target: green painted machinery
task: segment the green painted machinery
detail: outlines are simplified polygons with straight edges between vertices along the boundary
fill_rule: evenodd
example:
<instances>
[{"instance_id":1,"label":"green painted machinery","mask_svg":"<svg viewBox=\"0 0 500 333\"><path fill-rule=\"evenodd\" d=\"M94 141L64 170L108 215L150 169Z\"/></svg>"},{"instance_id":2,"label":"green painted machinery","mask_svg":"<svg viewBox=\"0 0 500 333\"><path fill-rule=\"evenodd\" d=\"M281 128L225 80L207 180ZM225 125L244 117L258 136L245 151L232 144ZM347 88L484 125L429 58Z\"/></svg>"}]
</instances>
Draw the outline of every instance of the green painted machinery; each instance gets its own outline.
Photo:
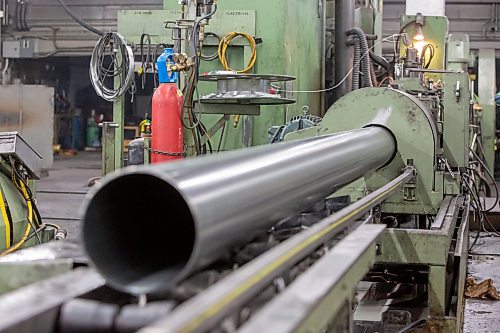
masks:
<instances>
[{"instance_id":1,"label":"green painted machinery","mask_svg":"<svg viewBox=\"0 0 500 333\"><path fill-rule=\"evenodd\" d=\"M350 195L352 200L357 200L374 191L398 176L406 165L413 165L417 171L415 179L404 186L400 192L392 196L373 211L376 223L386 224L388 228L380 240L376 267L364 279L375 282L382 275L389 281L399 281L404 276L413 276L420 269L428 279L423 282L428 308L424 314L443 332L455 331L461 324L461 307L463 283L466 277L466 265L468 252L469 194L467 187L475 176L471 174L485 140L481 135L472 103L472 86L468 73L456 67L451 70L445 69L445 38L447 34L447 19L443 17L426 17L423 31L427 42L433 44L435 53L428 66L417 65L422 51L410 50L414 44L401 47L401 62L396 63L396 81L387 87L365 88L346 94L332 106L318 126L289 134L286 140L336 133L367 126L381 126L389 129L397 139L398 150L396 158L387 166L346 187L335 195ZM411 40L416 33L415 17L403 17L402 22L403 30L407 29ZM412 53L417 55L417 63L409 58ZM453 294L456 298L452 304Z\"/></svg>"},{"instance_id":2,"label":"green painted machinery","mask_svg":"<svg viewBox=\"0 0 500 333\"><path fill-rule=\"evenodd\" d=\"M43 224L37 209L34 195L35 187L35 180L39 179L41 168L41 157L15 132L1 132L0 137L0 257L14 252L22 248L53 240L56 235L56 229Z\"/></svg>"},{"instance_id":3,"label":"green painted machinery","mask_svg":"<svg viewBox=\"0 0 500 333\"><path fill-rule=\"evenodd\" d=\"M216 55L220 39L233 31L247 33L260 42L257 46L257 56L255 64L248 73L286 75L301 79L294 82L288 82L281 88L287 91L283 93L284 97L296 100L296 104L271 106L225 105L204 105L202 119L208 129L217 128L210 135L211 142L216 144L221 140L221 150L230 150L268 143L268 129L275 124L284 124L294 117L302 115L304 109L308 109L311 115L320 116L325 107L324 95L320 93L312 94L294 94L298 90L320 90L324 88L324 50L325 10L320 2L306 2L298 0L276 1L254 0L219 1L217 12L203 29L206 35L203 44L202 55ZM126 38L128 43L135 45L135 53L138 54L142 33L150 34L153 47L162 43L169 46L180 45L185 49L187 39L183 34L180 38L172 28L184 14L182 10L177 0L165 0L163 10L123 10L118 12L118 32ZM114 102L113 122L112 127L105 127L104 138L111 137L104 144L105 155L103 173L106 174L123 166L122 152L125 105L125 95ZM228 61L233 69L243 69L251 58L251 49L249 43L243 38L234 38L227 52ZM216 57L211 61L201 61L200 73L223 69L220 59ZM216 83L200 81L197 87L197 96L203 96L215 91L217 87ZM193 132L186 128L185 137L188 154L193 154ZM226 123L223 139L220 123L222 114L234 115L224 119ZM252 113L244 112L250 108Z\"/></svg>"},{"instance_id":4,"label":"green painted machinery","mask_svg":"<svg viewBox=\"0 0 500 333\"><path fill-rule=\"evenodd\" d=\"M391 130L397 140L398 151L396 158L387 166L344 189L341 193L348 193L356 200L381 187L399 174L406 165L414 165L418 173L414 181L406 184L400 192L392 196L374 210L376 223L388 224L388 228L379 243L378 267L383 271L403 275L405 271L420 267L428 274L429 317L448 329L458 327L460 318L448 318L450 311L449 297L452 280L447 267L460 267L460 281L464 281L468 245L457 246L453 239L460 239L461 244L468 242L468 206L463 189L461 174L469 168L469 123L470 97L468 74L445 72L442 77L442 89L440 93L430 91L422 86L418 92L412 89L374 88L364 88L347 94L332 106L319 126L291 134L286 139L292 139L340 132L367 126L382 126ZM402 87L406 85L418 86L419 78L412 82L403 82ZM459 83L462 88L457 96L456 88ZM449 212L452 217L443 218ZM449 253L456 253L451 258Z\"/></svg>"}]
</instances>

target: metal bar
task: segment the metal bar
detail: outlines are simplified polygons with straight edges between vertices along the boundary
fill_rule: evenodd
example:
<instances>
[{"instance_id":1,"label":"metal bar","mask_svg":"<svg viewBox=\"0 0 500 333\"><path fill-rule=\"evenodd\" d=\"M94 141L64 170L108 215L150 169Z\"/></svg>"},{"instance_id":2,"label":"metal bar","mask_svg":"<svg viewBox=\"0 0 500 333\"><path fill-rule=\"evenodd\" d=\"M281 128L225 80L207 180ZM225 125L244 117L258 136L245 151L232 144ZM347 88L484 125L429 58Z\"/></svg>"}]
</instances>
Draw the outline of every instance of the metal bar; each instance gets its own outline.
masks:
<instances>
[{"instance_id":1,"label":"metal bar","mask_svg":"<svg viewBox=\"0 0 500 333\"><path fill-rule=\"evenodd\" d=\"M69 272L73 269L73 261L70 259L52 259L50 260L37 260L26 262L15 261L7 262L0 262L0 296L31 284Z\"/></svg>"},{"instance_id":2,"label":"metal bar","mask_svg":"<svg viewBox=\"0 0 500 333\"><path fill-rule=\"evenodd\" d=\"M347 45L347 31L348 31L354 28L355 0L337 0L335 3L335 84L343 83L335 90L335 98L338 99L351 91L352 83L352 75L350 75L344 80L353 65L353 61L354 57L353 48Z\"/></svg>"},{"instance_id":3,"label":"metal bar","mask_svg":"<svg viewBox=\"0 0 500 333\"><path fill-rule=\"evenodd\" d=\"M327 327L330 322L342 308L342 303L351 301L354 296L354 290L357 284L368 272L375 262L376 252L376 241L385 229L385 225L363 225L344 238L322 258L294 282L280 295L275 298L246 323L238 332L242 333L261 332L286 333L299 331L304 332L320 332Z\"/></svg>"},{"instance_id":4,"label":"metal bar","mask_svg":"<svg viewBox=\"0 0 500 333\"><path fill-rule=\"evenodd\" d=\"M123 167L124 134L124 129L125 121L124 123L125 113L125 97L127 94L121 96L113 102L113 122L114 124L110 130L110 131L114 131L114 140L110 141L113 146L105 148L108 149L114 149L113 155L114 159L114 163L112 171L117 170ZM120 85L121 76L117 76L114 81L114 86L116 87ZM116 56L116 62L119 63L122 61L121 57L121 53L118 52Z\"/></svg>"},{"instance_id":5,"label":"metal bar","mask_svg":"<svg viewBox=\"0 0 500 333\"><path fill-rule=\"evenodd\" d=\"M458 292L457 311L456 309L457 317L457 323L463 323L464 309L465 300L464 299L464 294L465 286L467 275L468 253L469 249L469 227L470 209L470 205L467 201L464 204L462 219L462 224L458 232L457 243L455 250L455 260L459 260L458 276L457 280L458 282L458 286L457 288Z\"/></svg>"},{"instance_id":6,"label":"metal bar","mask_svg":"<svg viewBox=\"0 0 500 333\"><path fill-rule=\"evenodd\" d=\"M55 325L59 307L65 302L89 292L104 285L105 281L98 273L90 269L82 268L68 273L27 286L0 297L0 331L1 333L12 332L20 333L39 332L51 332L55 331ZM51 318L40 319L40 315L46 315Z\"/></svg>"},{"instance_id":7,"label":"metal bar","mask_svg":"<svg viewBox=\"0 0 500 333\"><path fill-rule=\"evenodd\" d=\"M207 157L143 167L113 175L98 188L89 193L85 211L83 233L85 246L91 260L112 286L123 291L140 294L154 292L169 288L193 272L226 255L232 249L250 241L256 236L264 233L279 220L307 209L345 185L389 163L395 155L395 140L390 132L380 127L370 127L343 133L245 149ZM149 230L146 241L138 241L137 235ZM136 192L128 190L135 187L146 190ZM134 209L127 209L128 203L133 203ZM166 227L168 232L158 232Z\"/></svg>"},{"instance_id":8,"label":"metal bar","mask_svg":"<svg viewBox=\"0 0 500 333\"><path fill-rule=\"evenodd\" d=\"M452 218L456 211L457 211L455 208L457 204L458 197L454 196L448 196L444 198L439 211L435 218L433 223L432 224L430 229L433 230L440 230L442 227L446 219Z\"/></svg>"},{"instance_id":9,"label":"metal bar","mask_svg":"<svg viewBox=\"0 0 500 333\"><path fill-rule=\"evenodd\" d=\"M56 194L75 195L86 195L88 191L66 191L60 190L62 191L56 190L37 190L37 194Z\"/></svg>"},{"instance_id":10,"label":"metal bar","mask_svg":"<svg viewBox=\"0 0 500 333\"><path fill-rule=\"evenodd\" d=\"M433 69L428 69L412 68L408 68L406 70L409 74L410 72L427 73L439 73L443 74L448 73L461 73L462 71L449 70Z\"/></svg>"},{"instance_id":11,"label":"metal bar","mask_svg":"<svg viewBox=\"0 0 500 333\"><path fill-rule=\"evenodd\" d=\"M99 127L102 127L102 175L104 176L112 172L116 169L116 161L115 157L116 149L116 131L120 125L112 122L104 122L99 124ZM114 104L114 110L115 114L114 117L118 117L118 104Z\"/></svg>"},{"instance_id":12,"label":"metal bar","mask_svg":"<svg viewBox=\"0 0 500 333\"><path fill-rule=\"evenodd\" d=\"M243 125L242 123L243 131L242 136L243 146L246 147L250 147L254 144L253 143L254 117L252 116L243 115L242 117ZM251 56L251 48L245 45L244 50L244 63L249 63ZM254 73L255 71L253 67L250 73Z\"/></svg>"},{"instance_id":13,"label":"metal bar","mask_svg":"<svg viewBox=\"0 0 500 333\"><path fill-rule=\"evenodd\" d=\"M78 222L82 220L78 218L62 217L57 217L47 216L43 216L41 217L45 220L63 221L71 221Z\"/></svg>"},{"instance_id":14,"label":"metal bar","mask_svg":"<svg viewBox=\"0 0 500 333\"><path fill-rule=\"evenodd\" d=\"M256 294L271 283L274 279L309 255L317 248L348 227L357 219L395 193L416 175L414 167L409 167L404 173L386 185L347 207L333 214L307 230L300 233L280 244L209 288L204 292L179 306L174 313L143 329L139 333L190 333L205 332L212 328L236 309L244 305Z\"/></svg>"},{"instance_id":15,"label":"metal bar","mask_svg":"<svg viewBox=\"0 0 500 333\"><path fill-rule=\"evenodd\" d=\"M149 149L151 148L151 137L145 137L144 140L145 151L144 152L144 165L148 165L150 164L151 156Z\"/></svg>"},{"instance_id":16,"label":"metal bar","mask_svg":"<svg viewBox=\"0 0 500 333\"><path fill-rule=\"evenodd\" d=\"M457 238L457 245L455 249L455 256L460 257L463 253L467 253L469 248L469 234L470 212L470 204L467 200L464 204L462 220L462 224L460 227Z\"/></svg>"},{"instance_id":17,"label":"metal bar","mask_svg":"<svg viewBox=\"0 0 500 333\"><path fill-rule=\"evenodd\" d=\"M215 125L208 130L208 133L205 133L202 138L201 145L207 144L206 143L210 140L211 140L214 135L224 126L229 119L229 115L223 115L216 123Z\"/></svg>"},{"instance_id":18,"label":"metal bar","mask_svg":"<svg viewBox=\"0 0 500 333\"><path fill-rule=\"evenodd\" d=\"M27 265L31 262L39 262L55 260L68 259L78 264L87 264L88 261L80 245L78 245L70 241L64 240L60 241L46 243L32 247L24 248L14 253L0 258L0 266L5 263L21 263Z\"/></svg>"},{"instance_id":19,"label":"metal bar","mask_svg":"<svg viewBox=\"0 0 500 333\"><path fill-rule=\"evenodd\" d=\"M252 116L245 116L247 115L241 117L243 117L243 146L246 147L251 147L253 142L253 121L254 117Z\"/></svg>"}]
</instances>

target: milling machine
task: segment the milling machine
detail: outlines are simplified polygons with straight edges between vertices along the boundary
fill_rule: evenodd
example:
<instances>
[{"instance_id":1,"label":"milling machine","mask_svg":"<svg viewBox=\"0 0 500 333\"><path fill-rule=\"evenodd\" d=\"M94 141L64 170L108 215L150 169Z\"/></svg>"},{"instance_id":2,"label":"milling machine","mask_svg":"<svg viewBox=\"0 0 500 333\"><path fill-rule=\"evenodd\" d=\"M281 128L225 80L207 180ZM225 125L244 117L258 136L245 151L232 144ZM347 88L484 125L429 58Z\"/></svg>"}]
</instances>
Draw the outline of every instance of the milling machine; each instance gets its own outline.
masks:
<instances>
[{"instance_id":1,"label":"milling machine","mask_svg":"<svg viewBox=\"0 0 500 333\"><path fill-rule=\"evenodd\" d=\"M403 17L401 33L392 37L398 49L390 69L380 65L383 80L375 85L368 59L384 63L370 52L371 47L362 31L343 25L350 20L339 20L337 28L351 36L346 42L355 49L354 60L338 59L339 69L347 64L349 84L341 86L344 91L322 119L309 116L293 118L288 125L273 127L269 133L271 144L168 163L127 167L107 176L89 195L83 208L83 242L92 268L79 268L0 297L0 310L7 316L0 321L0 332L28 332L35 327L40 332L239 332L405 332L417 329L445 332L460 332L463 319L463 295L469 244L469 222L473 219L484 224L487 208L479 192L492 176L485 159L485 146L480 120L473 102L473 85L467 72L449 65L446 56L447 18L418 15ZM285 94L310 93L273 84L274 89ZM338 6L338 13L354 11Z\"/></svg>"}]
</instances>

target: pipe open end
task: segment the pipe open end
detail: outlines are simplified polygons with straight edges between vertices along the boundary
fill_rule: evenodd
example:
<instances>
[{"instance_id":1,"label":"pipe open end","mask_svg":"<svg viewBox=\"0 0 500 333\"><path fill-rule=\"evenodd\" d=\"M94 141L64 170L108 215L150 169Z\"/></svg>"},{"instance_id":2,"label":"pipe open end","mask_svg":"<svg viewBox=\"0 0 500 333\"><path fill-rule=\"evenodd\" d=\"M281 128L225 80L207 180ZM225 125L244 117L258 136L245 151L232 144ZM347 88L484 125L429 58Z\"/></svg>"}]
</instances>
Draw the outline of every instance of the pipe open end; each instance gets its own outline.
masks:
<instances>
[{"instance_id":1,"label":"pipe open end","mask_svg":"<svg viewBox=\"0 0 500 333\"><path fill-rule=\"evenodd\" d=\"M118 177L103 185L88 204L84 218L83 237L86 250L94 265L110 285L120 290L135 294L144 294L166 289L177 281L179 275L187 264L194 249L196 236L194 220L188 205L178 190L164 180L152 174L142 173L134 173Z\"/></svg>"}]
</instances>

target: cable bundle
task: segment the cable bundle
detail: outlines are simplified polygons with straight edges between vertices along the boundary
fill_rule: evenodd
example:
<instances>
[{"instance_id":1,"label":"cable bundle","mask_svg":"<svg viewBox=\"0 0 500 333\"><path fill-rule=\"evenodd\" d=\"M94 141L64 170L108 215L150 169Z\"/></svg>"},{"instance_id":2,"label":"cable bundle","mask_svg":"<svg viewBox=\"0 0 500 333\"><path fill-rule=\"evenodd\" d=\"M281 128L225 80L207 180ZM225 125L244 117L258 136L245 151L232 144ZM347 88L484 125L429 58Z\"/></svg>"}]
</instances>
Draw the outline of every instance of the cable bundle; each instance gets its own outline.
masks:
<instances>
[{"instance_id":1,"label":"cable bundle","mask_svg":"<svg viewBox=\"0 0 500 333\"><path fill-rule=\"evenodd\" d=\"M104 99L108 101L114 101L124 94L129 88L134 80L134 56L132 48L128 46L123 36L117 33L110 32L103 35L100 39L95 47L91 57L90 74L92 84L97 94ZM108 56L111 60L107 66L106 59Z\"/></svg>"},{"instance_id":2,"label":"cable bundle","mask_svg":"<svg viewBox=\"0 0 500 333\"><path fill-rule=\"evenodd\" d=\"M16 30L19 31L29 31L30 29L28 25L26 20L27 14L28 4L29 0L17 0L15 8L15 20Z\"/></svg>"},{"instance_id":3,"label":"cable bundle","mask_svg":"<svg viewBox=\"0 0 500 333\"><path fill-rule=\"evenodd\" d=\"M23 176L22 168L11 155L9 158L11 170L10 174L6 169L1 172L9 177L24 200L27 208L27 223L26 228L20 240L13 244L13 236L14 222L7 207L7 198L1 184L0 187L0 212L6 227L9 231L10 235L6 238L7 247L5 251L0 252L0 257L10 254L22 248L32 237L36 237L38 244L42 244L42 232L48 227L55 231L54 239L62 239L66 237L67 232L56 225L47 223L43 223L40 213L36 205L33 194L28 184L28 179Z\"/></svg>"},{"instance_id":4,"label":"cable bundle","mask_svg":"<svg viewBox=\"0 0 500 333\"><path fill-rule=\"evenodd\" d=\"M230 71L235 71L238 73L246 73L250 71L254 67L256 60L257 56L256 43L255 39L247 33L241 32L231 32L222 39L219 44L218 53L219 58L225 70ZM242 70L235 70L230 67L229 62L227 56L227 49L233 39L238 36L246 38L250 44L251 50L252 48L252 53L249 62L246 67Z\"/></svg>"}]
</instances>

